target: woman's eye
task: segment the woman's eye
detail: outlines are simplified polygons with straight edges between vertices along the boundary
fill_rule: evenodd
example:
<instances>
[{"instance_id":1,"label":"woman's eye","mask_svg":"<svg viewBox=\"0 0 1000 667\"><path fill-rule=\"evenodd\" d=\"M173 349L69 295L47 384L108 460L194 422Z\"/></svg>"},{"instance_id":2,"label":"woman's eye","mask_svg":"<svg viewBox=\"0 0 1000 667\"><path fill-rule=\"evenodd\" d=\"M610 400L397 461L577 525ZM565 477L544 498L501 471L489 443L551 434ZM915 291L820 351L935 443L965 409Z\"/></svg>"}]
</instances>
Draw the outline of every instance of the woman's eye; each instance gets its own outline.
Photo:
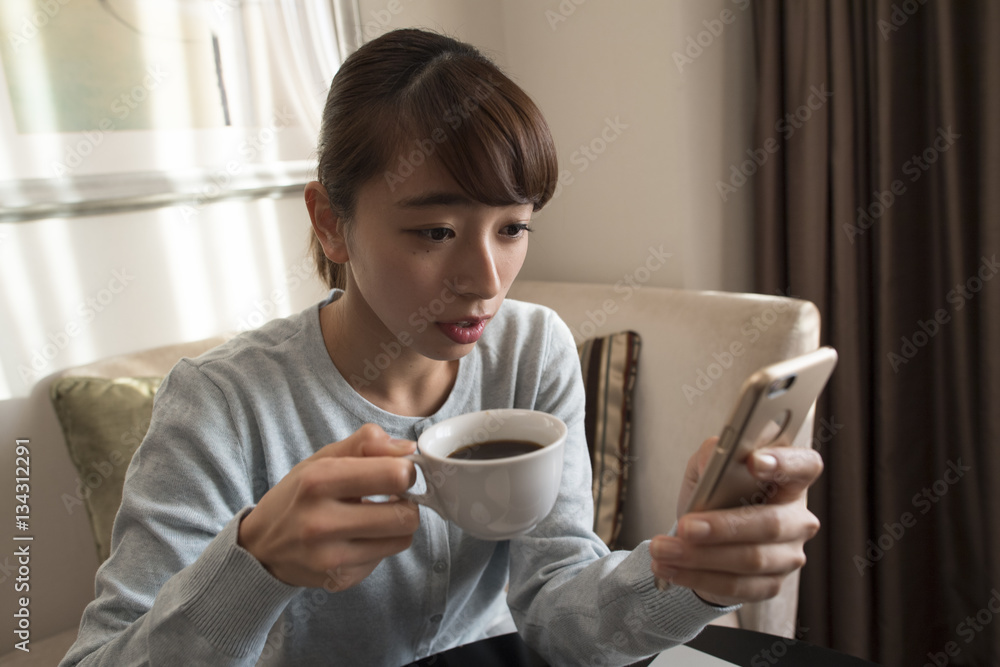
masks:
<instances>
[{"instance_id":1,"label":"woman's eye","mask_svg":"<svg viewBox=\"0 0 1000 667\"><path fill-rule=\"evenodd\" d=\"M420 230L417 232L429 241L438 242L444 241L453 236L454 232L448 228L433 228Z\"/></svg>"},{"instance_id":2,"label":"woman's eye","mask_svg":"<svg viewBox=\"0 0 1000 667\"><path fill-rule=\"evenodd\" d=\"M518 238L522 236L526 233L532 231L531 227L526 223L514 223L504 227L502 231L503 235L512 238Z\"/></svg>"}]
</instances>

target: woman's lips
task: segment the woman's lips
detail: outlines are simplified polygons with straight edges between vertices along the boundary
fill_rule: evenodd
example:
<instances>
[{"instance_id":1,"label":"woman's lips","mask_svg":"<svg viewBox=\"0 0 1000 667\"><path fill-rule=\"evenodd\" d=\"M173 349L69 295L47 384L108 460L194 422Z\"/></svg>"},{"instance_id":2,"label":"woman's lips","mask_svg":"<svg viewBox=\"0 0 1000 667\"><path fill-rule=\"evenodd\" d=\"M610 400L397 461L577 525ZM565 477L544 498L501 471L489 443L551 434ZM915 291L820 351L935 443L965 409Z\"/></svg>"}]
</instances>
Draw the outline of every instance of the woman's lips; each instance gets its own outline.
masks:
<instances>
[{"instance_id":1,"label":"woman's lips","mask_svg":"<svg viewBox=\"0 0 1000 667\"><path fill-rule=\"evenodd\" d=\"M438 328L449 338L456 343L461 344L471 344L477 342L484 330L489 318L472 318L465 320L458 320L451 322L436 322Z\"/></svg>"}]
</instances>

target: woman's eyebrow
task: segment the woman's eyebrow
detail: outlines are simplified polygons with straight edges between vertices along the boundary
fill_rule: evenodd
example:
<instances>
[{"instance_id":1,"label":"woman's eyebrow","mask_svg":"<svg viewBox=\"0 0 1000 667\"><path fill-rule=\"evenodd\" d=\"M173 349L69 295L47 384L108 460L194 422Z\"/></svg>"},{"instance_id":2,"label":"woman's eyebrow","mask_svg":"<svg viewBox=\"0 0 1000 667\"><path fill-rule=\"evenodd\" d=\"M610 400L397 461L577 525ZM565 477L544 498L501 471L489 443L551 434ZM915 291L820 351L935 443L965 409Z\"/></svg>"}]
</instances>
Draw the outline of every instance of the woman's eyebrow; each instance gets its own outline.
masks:
<instances>
[{"instance_id":1,"label":"woman's eyebrow","mask_svg":"<svg viewBox=\"0 0 1000 667\"><path fill-rule=\"evenodd\" d=\"M442 191L433 191L401 199L395 203L396 207L405 209L424 208L439 206L474 206L478 204L466 195L461 193Z\"/></svg>"}]
</instances>

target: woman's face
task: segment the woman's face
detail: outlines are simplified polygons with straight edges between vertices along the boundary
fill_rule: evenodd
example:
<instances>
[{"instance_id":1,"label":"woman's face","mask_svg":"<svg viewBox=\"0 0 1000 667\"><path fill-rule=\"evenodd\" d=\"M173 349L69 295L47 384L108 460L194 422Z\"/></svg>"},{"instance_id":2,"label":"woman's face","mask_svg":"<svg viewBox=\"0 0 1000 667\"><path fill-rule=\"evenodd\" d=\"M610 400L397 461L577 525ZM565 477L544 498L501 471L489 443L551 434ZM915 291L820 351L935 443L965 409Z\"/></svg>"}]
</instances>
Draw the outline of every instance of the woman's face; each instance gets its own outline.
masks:
<instances>
[{"instance_id":1,"label":"woman's face","mask_svg":"<svg viewBox=\"0 0 1000 667\"><path fill-rule=\"evenodd\" d=\"M430 159L401 182L376 177L361 188L355 214L344 237L349 258L347 291L353 315L362 318L370 333L389 343L393 339L430 359L455 360L468 353L498 310L525 259L528 243L528 226L533 208L531 204L495 207L472 201L442 167Z\"/></svg>"}]
</instances>

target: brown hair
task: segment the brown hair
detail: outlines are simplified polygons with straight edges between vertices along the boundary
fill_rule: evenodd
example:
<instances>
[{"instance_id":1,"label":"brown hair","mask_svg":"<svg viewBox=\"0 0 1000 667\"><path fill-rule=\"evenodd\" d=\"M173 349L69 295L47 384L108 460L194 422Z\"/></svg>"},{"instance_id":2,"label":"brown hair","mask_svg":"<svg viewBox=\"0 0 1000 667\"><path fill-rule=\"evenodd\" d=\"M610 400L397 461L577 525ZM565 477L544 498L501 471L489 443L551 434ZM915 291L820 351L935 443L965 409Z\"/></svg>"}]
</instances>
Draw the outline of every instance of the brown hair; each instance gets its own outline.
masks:
<instances>
[{"instance_id":1,"label":"brown hair","mask_svg":"<svg viewBox=\"0 0 1000 667\"><path fill-rule=\"evenodd\" d=\"M486 205L499 206L530 203L537 212L553 195L558 175L556 150L547 124L534 102L489 59L472 46L435 33L413 29L394 30L360 47L344 61L333 80L324 109L318 149L318 179L325 188L334 211L348 222L353 216L360 187L380 174L392 189L428 159L436 159L471 198ZM331 287L344 287L340 267L326 257L316 236L312 236L311 249L320 277Z\"/></svg>"}]
</instances>

